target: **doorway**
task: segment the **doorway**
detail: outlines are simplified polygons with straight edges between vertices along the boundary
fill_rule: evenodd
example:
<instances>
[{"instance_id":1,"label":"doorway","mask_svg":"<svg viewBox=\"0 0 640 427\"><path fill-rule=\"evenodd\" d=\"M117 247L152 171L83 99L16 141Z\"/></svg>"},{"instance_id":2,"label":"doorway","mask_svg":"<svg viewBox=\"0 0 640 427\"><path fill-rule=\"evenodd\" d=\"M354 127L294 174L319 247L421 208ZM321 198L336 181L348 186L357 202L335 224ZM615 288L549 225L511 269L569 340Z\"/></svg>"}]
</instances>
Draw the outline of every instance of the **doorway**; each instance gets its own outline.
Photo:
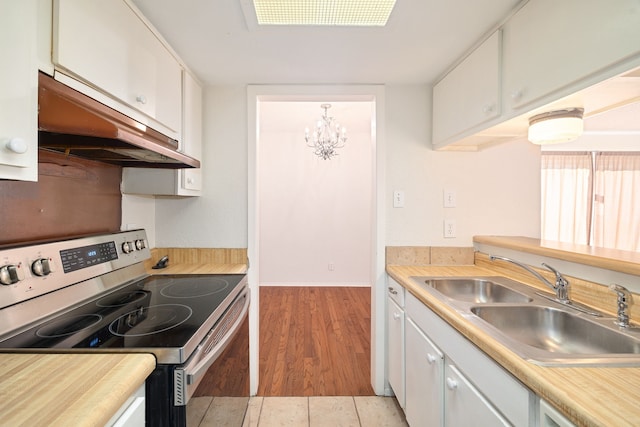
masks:
<instances>
[{"instance_id":1,"label":"doorway","mask_svg":"<svg viewBox=\"0 0 640 427\"><path fill-rule=\"evenodd\" d=\"M303 86L248 86L249 157L249 235L248 248L250 265L249 280L253 298L250 316L250 349L251 395L257 394L259 378L259 318L260 284L287 285L303 282L323 286L339 283L371 287L371 384L376 394L384 394L384 293L383 184L384 159L382 147L383 103L384 90L382 86ZM370 135L367 148L370 183L366 200L369 219L366 232L364 255L362 249L356 251L365 258L366 262L348 262L349 256L325 243L331 239L324 239L321 244L313 245L313 225L319 220L312 213L319 210L338 221L333 224L351 221L350 216L340 212L340 203L325 201L325 208L311 208L301 215L299 210L294 214L285 210L297 210L290 201L313 200L304 194L330 180L328 173L332 167L334 176L340 168L348 170L347 154L340 154L343 164L332 160L313 159L313 150L304 146L304 128L312 126L321 113L319 105L328 102L338 105L347 117L348 105L365 105L369 112L367 124ZM272 193L263 191L263 186L270 185L263 172L270 167L264 161L273 157L283 159L275 146L283 143L288 157L278 168L289 169L290 174L284 177L275 174L278 185L287 187L289 191ZM263 123L260 118L274 106L286 110L287 104L294 106L293 110ZM264 220L284 206L290 206L284 209L286 219L274 217L278 227L265 226ZM298 161L293 153L298 150L311 161L316 173L309 175L305 169L305 161ZM316 113L300 115L301 123L294 118L303 105L317 109ZM279 137L268 136L269 127L287 125L289 135L283 130L275 132ZM294 243L287 246L285 237L295 238L296 234L303 236L297 244L308 245L302 249ZM272 194L275 200L263 204L265 194ZM298 233L291 233L288 228L297 222ZM345 192L342 187L332 193L344 196ZM354 136L358 134L358 125L353 128ZM337 265L344 260L348 260L339 269ZM277 252L269 243L279 246ZM273 227L285 231L273 232ZM362 264L367 271L362 275ZM363 239L350 239L362 243ZM331 192L323 190L325 196Z\"/></svg>"}]
</instances>

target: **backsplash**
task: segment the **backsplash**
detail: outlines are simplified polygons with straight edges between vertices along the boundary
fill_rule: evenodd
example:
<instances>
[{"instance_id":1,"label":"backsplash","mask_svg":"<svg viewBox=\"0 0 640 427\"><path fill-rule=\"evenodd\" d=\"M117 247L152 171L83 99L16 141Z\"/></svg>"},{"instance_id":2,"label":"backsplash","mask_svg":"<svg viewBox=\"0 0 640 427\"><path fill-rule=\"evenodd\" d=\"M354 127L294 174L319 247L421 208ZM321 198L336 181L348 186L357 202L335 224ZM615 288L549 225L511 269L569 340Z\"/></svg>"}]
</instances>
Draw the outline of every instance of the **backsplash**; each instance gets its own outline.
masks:
<instances>
[{"instance_id":1,"label":"backsplash","mask_svg":"<svg viewBox=\"0 0 640 427\"><path fill-rule=\"evenodd\" d=\"M152 248L150 259L145 261L145 267L149 268L157 262L163 256L168 256L170 264L248 264L247 253L247 248Z\"/></svg>"},{"instance_id":2,"label":"backsplash","mask_svg":"<svg viewBox=\"0 0 640 427\"><path fill-rule=\"evenodd\" d=\"M0 180L0 220L4 226L0 237L0 244L8 244L50 239L56 239L98 233L119 231L121 223L121 200L120 185L122 167L76 158L39 150L38 182L29 182Z\"/></svg>"},{"instance_id":3,"label":"backsplash","mask_svg":"<svg viewBox=\"0 0 640 427\"><path fill-rule=\"evenodd\" d=\"M474 247L443 247L421 246L386 246L386 265L474 265Z\"/></svg>"}]
</instances>

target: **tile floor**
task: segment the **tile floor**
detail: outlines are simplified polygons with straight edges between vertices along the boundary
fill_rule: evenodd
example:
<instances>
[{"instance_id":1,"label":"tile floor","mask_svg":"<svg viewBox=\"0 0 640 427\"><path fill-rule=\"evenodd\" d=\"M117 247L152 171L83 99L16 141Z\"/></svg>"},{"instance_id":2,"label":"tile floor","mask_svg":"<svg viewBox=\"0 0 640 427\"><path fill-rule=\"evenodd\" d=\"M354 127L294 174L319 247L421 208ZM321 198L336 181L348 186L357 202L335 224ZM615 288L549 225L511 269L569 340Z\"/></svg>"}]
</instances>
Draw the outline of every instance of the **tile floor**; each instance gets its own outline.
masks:
<instances>
[{"instance_id":1,"label":"tile floor","mask_svg":"<svg viewBox=\"0 0 640 427\"><path fill-rule=\"evenodd\" d=\"M235 427L271 427L280 426L305 427L407 427L404 416L395 399L391 397L365 396L324 397L254 397L250 398L226 397L198 397L191 400L187 409L187 427L218 427L222 426Z\"/></svg>"}]
</instances>

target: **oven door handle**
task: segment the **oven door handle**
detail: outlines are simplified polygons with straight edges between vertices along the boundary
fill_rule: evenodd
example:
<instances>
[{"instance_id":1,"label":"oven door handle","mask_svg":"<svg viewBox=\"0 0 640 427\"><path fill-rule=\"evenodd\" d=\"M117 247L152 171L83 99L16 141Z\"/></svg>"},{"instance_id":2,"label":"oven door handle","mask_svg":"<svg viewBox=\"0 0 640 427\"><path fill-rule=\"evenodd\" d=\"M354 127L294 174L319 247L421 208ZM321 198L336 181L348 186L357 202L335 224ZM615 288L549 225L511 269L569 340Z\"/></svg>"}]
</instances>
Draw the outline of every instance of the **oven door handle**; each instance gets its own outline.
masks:
<instances>
[{"instance_id":1,"label":"oven door handle","mask_svg":"<svg viewBox=\"0 0 640 427\"><path fill-rule=\"evenodd\" d=\"M202 359L192 368L189 366L185 366L184 370L186 374L186 378L189 389L194 384L198 384L208 369L214 362L234 337L238 331L247 314L250 301L250 293L247 288L239 297L245 299L240 315L236 319L223 338L216 344L210 343L211 339L211 335L215 335L213 330L198 348L196 359Z\"/></svg>"}]
</instances>

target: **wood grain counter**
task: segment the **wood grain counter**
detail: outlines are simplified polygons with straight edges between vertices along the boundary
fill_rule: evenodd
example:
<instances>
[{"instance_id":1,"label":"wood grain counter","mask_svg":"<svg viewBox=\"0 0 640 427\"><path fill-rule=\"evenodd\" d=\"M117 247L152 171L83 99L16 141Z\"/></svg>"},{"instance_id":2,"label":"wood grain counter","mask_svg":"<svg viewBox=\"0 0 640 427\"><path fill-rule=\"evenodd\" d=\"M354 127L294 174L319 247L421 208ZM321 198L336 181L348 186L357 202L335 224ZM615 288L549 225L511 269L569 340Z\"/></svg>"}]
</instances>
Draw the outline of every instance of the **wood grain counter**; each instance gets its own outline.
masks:
<instances>
[{"instance_id":1,"label":"wood grain counter","mask_svg":"<svg viewBox=\"0 0 640 427\"><path fill-rule=\"evenodd\" d=\"M177 275L184 274L246 274L247 270L246 264L171 264L167 267L162 269L147 269L149 274L158 275L166 275L173 274Z\"/></svg>"},{"instance_id":2,"label":"wood grain counter","mask_svg":"<svg viewBox=\"0 0 640 427\"><path fill-rule=\"evenodd\" d=\"M477 327L467 321L456 311L413 283L410 276L484 276L497 275L491 269L475 266L392 266L387 266L387 273L431 309L533 391L558 409L569 419L578 426L640 426L640 368L588 367L544 367L525 361Z\"/></svg>"},{"instance_id":3,"label":"wood grain counter","mask_svg":"<svg viewBox=\"0 0 640 427\"><path fill-rule=\"evenodd\" d=\"M640 275L640 253L627 251L552 241L520 236L473 236L474 243L510 249L550 257L634 275Z\"/></svg>"},{"instance_id":4,"label":"wood grain counter","mask_svg":"<svg viewBox=\"0 0 640 427\"><path fill-rule=\"evenodd\" d=\"M103 426L144 382L155 367L155 357L150 354L44 354L0 353L0 426L75 426Z\"/></svg>"}]
</instances>

